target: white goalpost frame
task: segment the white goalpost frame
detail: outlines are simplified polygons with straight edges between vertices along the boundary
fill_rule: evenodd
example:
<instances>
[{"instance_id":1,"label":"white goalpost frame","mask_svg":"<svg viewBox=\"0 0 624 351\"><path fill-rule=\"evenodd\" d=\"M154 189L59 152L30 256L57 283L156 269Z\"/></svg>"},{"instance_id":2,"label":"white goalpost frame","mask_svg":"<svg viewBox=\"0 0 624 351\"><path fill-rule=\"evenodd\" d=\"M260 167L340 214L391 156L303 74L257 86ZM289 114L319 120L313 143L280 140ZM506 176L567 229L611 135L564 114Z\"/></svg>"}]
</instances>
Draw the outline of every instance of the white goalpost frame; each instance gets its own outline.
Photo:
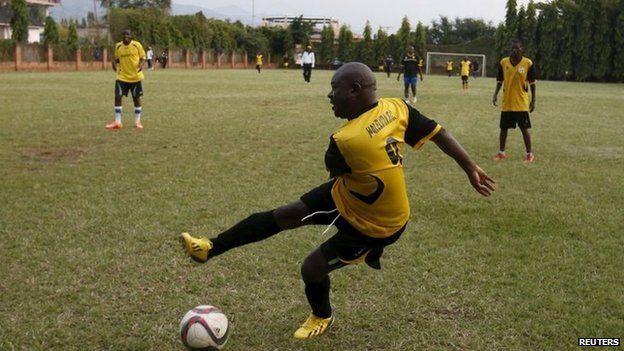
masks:
<instances>
[{"instance_id":1,"label":"white goalpost frame","mask_svg":"<svg viewBox=\"0 0 624 351\"><path fill-rule=\"evenodd\" d=\"M437 52L427 52L426 55L426 74L429 74L431 69L431 64L430 55L434 55L455 56L459 56L463 57L465 56L482 57L483 61L483 63L480 68L481 72L481 77L485 77L486 75L486 55L482 54L460 53Z\"/></svg>"}]
</instances>

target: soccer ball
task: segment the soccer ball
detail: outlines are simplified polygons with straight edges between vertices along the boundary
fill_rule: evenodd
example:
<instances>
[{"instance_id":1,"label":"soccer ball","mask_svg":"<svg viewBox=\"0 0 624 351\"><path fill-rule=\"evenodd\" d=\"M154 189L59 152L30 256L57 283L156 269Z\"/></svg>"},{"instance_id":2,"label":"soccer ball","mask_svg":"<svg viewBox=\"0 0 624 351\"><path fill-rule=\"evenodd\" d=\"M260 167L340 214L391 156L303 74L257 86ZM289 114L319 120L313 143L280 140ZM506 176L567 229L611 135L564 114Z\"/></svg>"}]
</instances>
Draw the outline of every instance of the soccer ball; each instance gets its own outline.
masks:
<instances>
[{"instance_id":1,"label":"soccer ball","mask_svg":"<svg viewBox=\"0 0 624 351\"><path fill-rule=\"evenodd\" d=\"M188 350L195 351L208 351L221 350L225 345L229 336L229 325L227 316L216 307L209 305L200 305L190 310L185 314L180 323L180 332L181 340Z\"/></svg>"}]
</instances>

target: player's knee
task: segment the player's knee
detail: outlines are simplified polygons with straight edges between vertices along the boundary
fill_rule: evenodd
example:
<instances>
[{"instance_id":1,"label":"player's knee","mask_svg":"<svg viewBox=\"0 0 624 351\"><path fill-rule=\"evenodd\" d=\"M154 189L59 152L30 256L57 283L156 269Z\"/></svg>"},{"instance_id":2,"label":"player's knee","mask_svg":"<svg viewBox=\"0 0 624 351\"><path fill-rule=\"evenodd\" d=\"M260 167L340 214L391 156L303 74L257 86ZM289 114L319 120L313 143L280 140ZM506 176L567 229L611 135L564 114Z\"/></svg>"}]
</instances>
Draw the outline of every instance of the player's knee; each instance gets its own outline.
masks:
<instances>
[{"instance_id":1,"label":"player's knee","mask_svg":"<svg viewBox=\"0 0 624 351\"><path fill-rule=\"evenodd\" d=\"M309 214L309 210L305 204L300 200L277 208L273 212L275 219L279 226L283 229L290 229L298 227L304 224L301 220L307 215Z\"/></svg>"},{"instance_id":2,"label":"player's knee","mask_svg":"<svg viewBox=\"0 0 624 351\"><path fill-rule=\"evenodd\" d=\"M312 256L305 259L301 267L301 275L304 282L308 283L313 282L317 282L322 280L326 274L316 265Z\"/></svg>"}]
</instances>

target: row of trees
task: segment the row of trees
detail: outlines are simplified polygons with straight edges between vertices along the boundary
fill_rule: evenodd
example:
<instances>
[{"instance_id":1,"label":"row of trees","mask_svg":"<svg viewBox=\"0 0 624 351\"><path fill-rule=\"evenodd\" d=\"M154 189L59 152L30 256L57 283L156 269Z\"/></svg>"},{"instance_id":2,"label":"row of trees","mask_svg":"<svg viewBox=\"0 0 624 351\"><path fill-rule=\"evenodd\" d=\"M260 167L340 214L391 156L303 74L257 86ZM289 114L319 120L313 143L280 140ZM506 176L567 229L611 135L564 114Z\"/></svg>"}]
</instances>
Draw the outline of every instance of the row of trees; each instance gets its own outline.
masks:
<instances>
[{"instance_id":1,"label":"row of trees","mask_svg":"<svg viewBox=\"0 0 624 351\"><path fill-rule=\"evenodd\" d=\"M449 19L443 16L426 26L419 22L414 27L405 16L398 31L390 35L381 28L374 33L368 21L358 41L348 25L343 25L336 34L331 27L322 28L320 43L315 44L317 59L322 65L336 58L342 61L361 61L373 66L389 54L397 61L403 57L407 46L414 45L419 56L442 47L445 51L484 52L483 43L494 43L487 53L493 64L508 53L510 41L515 37L523 42L528 56L534 60L542 79L552 79L610 81L624 81L624 0L554 0L537 3L530 1L526 7L517 5L517 0L507 0L505 21L496 27L479 19ZM201 12L194 15L168 16L171 0L99 0L108 10L107 21L112 38L117 39L125 27L133 30L135 37L146 45L196 50L235 51L246 50L251 56L258 52L292 56L295 44L308 45L314 28L300 17L286 28L252 27L239 23L206 18ZM47 44L64 44L71 47L80 45L76 31L77 21L70 21L67 26L57 25L52 18L47 17L43 41ZM26 41L28 24L28 11L24 0L11 0L13 36L14 41Z\"/></svg>"},{"instance_id":2,"label":"row of trees","mask_svg":"<svg viewBox=\"0 0 624 351\"><path fill-rule=\"evenodd\" d=\"M518 8L516 0L508 0L506 6L507 11L505 23L499 26L495 34L498 52L502 55L508 53L508 44L512 38L517 38L523 42L528 56L534 59L542 78L558 80L601 81L624 81L624 0L554 0L548 3L535 3L531 1L526 7L522 6Z\"/></svg>"}]
</instances>

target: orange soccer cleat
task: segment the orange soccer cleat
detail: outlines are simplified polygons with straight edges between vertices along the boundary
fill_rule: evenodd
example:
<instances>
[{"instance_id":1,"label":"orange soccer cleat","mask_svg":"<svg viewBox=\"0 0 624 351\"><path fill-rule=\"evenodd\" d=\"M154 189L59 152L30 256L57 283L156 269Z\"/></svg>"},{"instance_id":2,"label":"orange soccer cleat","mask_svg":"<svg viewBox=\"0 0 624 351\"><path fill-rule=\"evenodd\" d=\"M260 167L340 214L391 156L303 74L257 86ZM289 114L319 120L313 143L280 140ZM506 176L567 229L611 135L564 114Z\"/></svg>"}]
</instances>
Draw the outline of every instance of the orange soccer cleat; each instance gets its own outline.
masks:
<instances>
[{"instance_id":1,"label":"orange soccer cleat","mask_svg":"<svg viewBox=\"0 0 624 351\"><path fill-rule=\"evenodd\" d=\"M115 121L111 123L106 125L105 128L110 130L121 129L123 127L121 122L117 122Z\"/></svg>"},{"instance_id":2,"label":"orange soccer cleat","mask_svg":"<svg viewBox=\"0 0 624 351\"><path fill-rule=\"evenodd\" d=\"M504 159L508 158L507 154L505 153L498 152L493 158L493 160L498 161L504 160Z\"/></svg>"}]
</instances>

